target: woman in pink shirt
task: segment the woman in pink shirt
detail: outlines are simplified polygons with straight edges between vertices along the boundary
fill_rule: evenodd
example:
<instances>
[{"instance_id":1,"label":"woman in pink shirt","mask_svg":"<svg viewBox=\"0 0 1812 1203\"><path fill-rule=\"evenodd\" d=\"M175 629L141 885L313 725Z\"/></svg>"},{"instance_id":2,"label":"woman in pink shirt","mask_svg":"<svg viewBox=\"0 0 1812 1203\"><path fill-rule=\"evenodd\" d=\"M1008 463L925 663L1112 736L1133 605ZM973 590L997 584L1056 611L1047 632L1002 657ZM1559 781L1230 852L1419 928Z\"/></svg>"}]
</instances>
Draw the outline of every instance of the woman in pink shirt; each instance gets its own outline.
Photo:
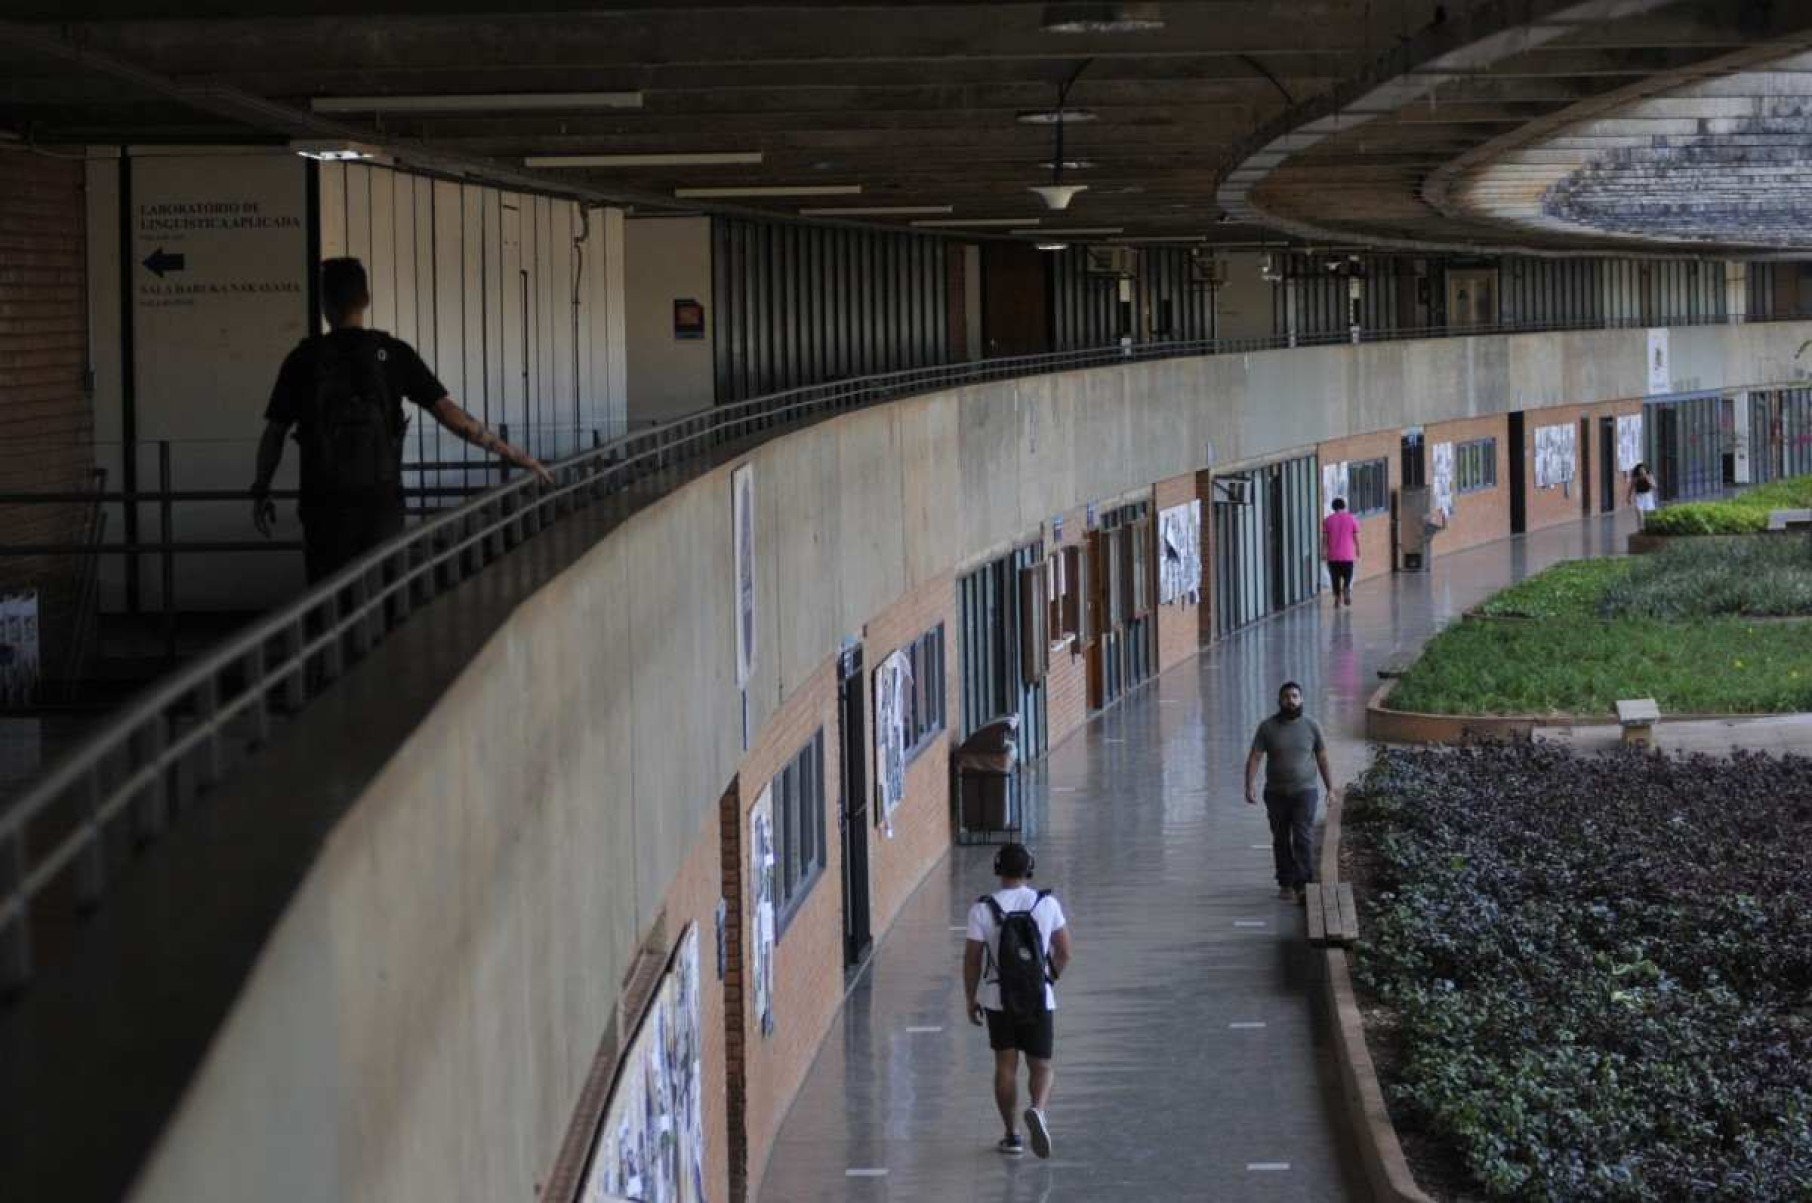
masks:
<instances>
[{"instance_id":1,"label":"woman in pink shirt","mask_svg":"<svg viewBox=\"0 0 1812 1203\"><path fill-rule=\"evenodd\" d=\"M1333 588L1335 606L1344 603L1350 607L1352 600L1351 588L1356 561L1359 557L1359 522L1347 509L1344 499L1336 498L1331 503L1332 512L1323 520L1324 554Z\"/></svg>"}]
</instances>

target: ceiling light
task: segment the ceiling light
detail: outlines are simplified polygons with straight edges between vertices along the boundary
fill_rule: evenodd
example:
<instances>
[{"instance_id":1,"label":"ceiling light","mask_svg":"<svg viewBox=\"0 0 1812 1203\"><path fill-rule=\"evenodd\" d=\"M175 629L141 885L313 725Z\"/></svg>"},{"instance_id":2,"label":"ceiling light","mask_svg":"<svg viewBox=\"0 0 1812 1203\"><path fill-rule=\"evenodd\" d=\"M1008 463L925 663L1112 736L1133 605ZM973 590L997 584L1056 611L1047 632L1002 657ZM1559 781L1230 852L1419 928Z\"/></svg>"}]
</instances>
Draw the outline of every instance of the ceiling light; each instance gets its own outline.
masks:
<instances>
[{"instance_id":1,"label":"ceiling light","mask_svg":"<svg viewBox=\"0 0 1812 1203\"><path fill-rule=\"evenodd\" d=\"M861 185L775 185L771 186L751 186L684 188L675 189L673 195L680 199L718 199L775 197L860 195L862 189Z\"/></svg>"},{"instance_id":2,"label":"ceiling light","mask_svg":"<svg viewBox=\"0 0 1812 1203\"><path fill-rule=\"evenodd\" d=\"M1044 32L1063 34L1109 34L1148 32L1164 29L1165 23L1155 3L1054 3L1046 5L1041 25Z\"/></svg>"},{"instance_id":3,"label":"ceiling light","mask_svg":"<svg viewBox=\"0 0 1812 1203\"><path fill-rule=\"evenodd\" d=\"M1053 242L1041 241L1036 244L1036 249L1042 252L1060 252L1068 249L1068 244L1063 242Z\"/></svg>"},{"instance_id":4,"label":"ceiling light","mask_svg":"<svg viewBox=\"0 0 1812 1203\"><path fill-rule=\"evenodd\" d=\"M553 155L528 157L523 162L530 168L634 168L700 166L759 165L765 159L762 151L750 152L652 153Z\"/></svg>"},{"instance_id":5,"label":"ceiling light","mask_svg":"<svg viewBox=\"0 0 1812 1203\"><path fill-rule=\"evenodd\" d=\"M1019 227L1034 226L1040 223L1042 219L1037 217L1029 218L980 218L919 220L909 223L916 227Z\"/></svg>"},{"instance_id":6,"label":"ceiling light","mask_svg":"<svg viewBox=\"0 0 1812 1203\"><path fill-rule=\"evenodd\" d=\"M1024 111L1017 114L1016 119L1019 123L1037 125L1073 124L1096 121L1098 116L1092 110L1068 107L1051 110Z\"/></svg>"},{"instance_id":7,"label":"ceiling light","mask_svg":"<svg viewBox=\"0 0 1812 1203\"><path fill-rule=\"evenodd\" d=\"M389 163L389 157L375 147L362 144L340 141L316 140L297 140L290 143L290 149L300 156L324 162L372 162Z\"/></svg>"},{"instance_id":8,"label":"ceiling light","mask_svg":"<svg viewBox=\"0 0 1812 1203\"><path fill-rule=\"evenodd\" d=\"M1048 185L1030 186L1028 190L1039 196L1048 209L1055 211L1066 210L1077 195L1088 189L1088 185L1064 184L1050 184Z\"/></svg>"},{"instance_id":9,"label":"ceiling light","mask_svg":"<svg viewBox=\"0 0 1812 1203\"><path fill-rule=\"evenodd\" d=\"M420 113L511 112L566 111L602 109L639 109L643 107L643 94L638 91L618 92L516 93L318 97L312 99L311 106L316 113L378 113L397 112Z\"/></svg>"},{"instance_id":10,"label":"ceiling light","mask_svg":"<svg viewBox=\"0 0 1812 1203\"><path fill-rule=\"evenodd\" d=\"M1116 235L1123 233L1123 227L1076 227L1072 228L1037 228L1013 229L1011 233L1017 236L1057 236L1090 237Z\"/></svg>"},{"instance_id":11,"label":"ceiling light","mask_svg":"<svg viewBox=\"0 0 1812 1203\"><path fill-rule=\"evenodd\" d=\"M1074 159L1061 162L1061 170L1082 170L1091 169L1095 167L1094 161L1085 159ZM1055 161L1047 160L1040 163L1040 167L1049 170L1056 170L1059 166Z\"/></svg>"},{"instance_id":12,"label":"ceiling light","mask_svg":"<svg viewBox=\"0 0 1812 1203\"><path fill-rule=\"evenodd\" d=\"M801 216L821 217L862 216L917 216L953 213L954 205L936 205L858 206L818 208L803 208L798 211Z\"/></svg>"}]
</instances>

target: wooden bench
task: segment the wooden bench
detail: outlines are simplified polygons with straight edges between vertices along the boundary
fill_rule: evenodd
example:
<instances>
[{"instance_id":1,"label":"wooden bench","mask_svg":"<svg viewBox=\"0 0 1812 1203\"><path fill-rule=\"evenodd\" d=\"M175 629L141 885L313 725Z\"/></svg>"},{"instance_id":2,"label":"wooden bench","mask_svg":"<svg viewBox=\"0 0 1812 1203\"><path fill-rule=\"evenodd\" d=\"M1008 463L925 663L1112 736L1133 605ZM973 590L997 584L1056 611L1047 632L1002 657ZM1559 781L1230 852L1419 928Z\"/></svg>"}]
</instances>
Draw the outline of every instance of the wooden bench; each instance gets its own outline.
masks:
<instances>
[{"instance_id":1,"label":"wooden bench","mask_svg":"<svg viewBox=\"0 0 1812 1203\"><path fill-rule=\"evenodd\" d=\"M1398 679L1407 673L1418 657L1417 652L1403 652L1391 655L1376 671L1380 679Z\"/></svg>"},{"instance_id":2,"label":"wooden bench","mask_svg":"<svg viewBox=\"0 0 1812 1203\"><path fill-rule=\"evenodd\" d=\"M1785 531L1796 528L1802 528L1812 524L1812 509L1779 509L1770 511L1767 528L1770 531Z\"/></svg>"},{"instance_id":3,"label":"wooden bench","mask_svg":"<svg viewBox=\"0 0 1812 1203\"><path fill-rule=\"evenodd\" d=\"M1350 946L1358 939L1358 921L1355 900L1350 883L1311 883L1305 887L1305 904L1310 944L1320 946Z\"/></svg>"},{"instance_id":4,"label":"wooden bench","mask_svg":"<svg viewBox=\"0 0 1812 1203\"><path fill-rule=\"evenodd\" d=\"M1619 700L1616 704L1617 719L1622 731L1622 741L1626 744L1649 747L1654 745L1653 726L1661 718L1657 703L1651 698Z\"/></svg>"}]
</instances>

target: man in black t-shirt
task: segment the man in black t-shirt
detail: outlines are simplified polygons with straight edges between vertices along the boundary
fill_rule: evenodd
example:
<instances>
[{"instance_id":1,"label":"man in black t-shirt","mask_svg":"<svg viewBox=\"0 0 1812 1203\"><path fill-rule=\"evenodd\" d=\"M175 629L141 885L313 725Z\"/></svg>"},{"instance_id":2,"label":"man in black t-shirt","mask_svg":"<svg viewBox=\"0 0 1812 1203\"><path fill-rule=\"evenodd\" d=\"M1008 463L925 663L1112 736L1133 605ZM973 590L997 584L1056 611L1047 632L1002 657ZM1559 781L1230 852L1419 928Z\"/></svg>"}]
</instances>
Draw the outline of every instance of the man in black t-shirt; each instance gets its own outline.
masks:
<instances>
[{"instance_id":1,"label":"man in black t-shirt","mask_svg":"<svg viewBox=\"0 0 1812 1203\"><path fill-rule=\"evenodd\" d=\"M427 411L438 423L464 441L499 456L552 484L552 476L536 459L498 437L458 405L411 346L384 333L365 329L365 316L371 302L366 274L357 258L324 260L321 271L322 307L330 332L306 339L284 360L265 413L266 427L260 443L253 486L255 526L268 537L276 513L268 491L283 454L284 440L293 428L303 449L298 513L303 524L307 578L312 585L403 530L405 509L400 479L405 399ZM372 395L363 402L384 411L325 416L323 406L343 404L332 394L342 386L330 378L341 372L350 387ZM331 461L338 454L370 454L387 461L353 466ZM360 374L379 373L381 381Z\"/></svg>"}]
</instances>

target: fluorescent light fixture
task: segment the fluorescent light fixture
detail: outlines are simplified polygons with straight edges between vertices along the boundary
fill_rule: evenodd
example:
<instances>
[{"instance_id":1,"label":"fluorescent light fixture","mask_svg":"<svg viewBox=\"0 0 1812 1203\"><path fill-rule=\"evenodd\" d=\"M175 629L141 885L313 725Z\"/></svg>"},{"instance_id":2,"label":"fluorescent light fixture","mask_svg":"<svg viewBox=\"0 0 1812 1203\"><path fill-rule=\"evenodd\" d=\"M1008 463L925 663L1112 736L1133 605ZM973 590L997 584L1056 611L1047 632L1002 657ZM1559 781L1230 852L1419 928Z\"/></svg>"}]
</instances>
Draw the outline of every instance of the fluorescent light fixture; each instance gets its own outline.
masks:
<instances>
[{"instance_id":1,"label":"fluorescent light fixture","mask_svg":"<svg viewBox=\"0 0 1812 1203\"><path fill-rule=\"evenodd\" d=\"M1164 29L1165 23L1155 3L1054 3L1046 5L1041 24L1043 32L1062 34L1115 34L1149 32Z\"/></svg>"},{"instance_id":2,"label":"fluorescent light fixture","mask_svg":"<svg viewBox=\"0 0 1812 1203\"><path fill-rule=\"evenodd\" d=\"M641 168L701 166L758 165L765 159L762 151L749 152L649 153L551 155L527 157L524 165L533 168Z\"/></svg>"},{"instance_id":3,"label":"fluorescent light fixture","mask_svg":"<svg viewBox=\"0 0 1812 1203\"><path fill-rule=\"evenodd\" d=\"M1061 164L1062 170L1085 170L1095 168L1095 162L1085 159L1064 160ZM1038 164L1042 168L1048 170L1056 169L1057 165L1054 161L1048 160Z\"/></svg>"},{"instance_id":4,"label":"fluorescent light fixture","mask_svg":"<svg viewBox=\"0 0 1812 1203\"><path fill-rule=\"evenodd\" d=\"M1037 224L1043 219L1035 217L1030 218L981 218L918 220L911 223L915 227L1020 227Z\"/></svg>"},{"instance_id":5,"label":"fluorescent light fixture","mask_svg":"<svg viewBox=\"0 0 1812 1203\"><path fill-rule=\"evenodd\" d=\"M684 188L675 189L673 195L680 199L717 199L774 197L859 195L862 190L861 185L775 185L771 186L743 186Z\"/></svg>"},{"instance_id":6,"label":"fluorescent light fixture","mask_svg":"<svg viewBox=\"0 0 1812 1203\"><path fill-rule=\"evenodd\" d=\"M1062 242L1055 242L1041 241L1036 244L1036 249L1042 252L1061 252L1067 250L1069 244Z\"/></svg>"},{"instance_id":7,"label":"fluorescent light fixture","mask_svg":"<svg viewBox=\"0 0 1812 1203\"><path fill-rule=\"evenodd\" d=\"M1087 109L1065 107L1053 110L1022 111L1016 115L1016 120L1021 124L1040 125L1073 124L1097 121L1097 114Z\"/></svg>"},{"instance_id":8,"label":"fluorescent light fixture","mask_svg":"<svg viewBox=\"0 0 1812 1203\"><path fill-rule=\"evenodd\" d=\"M1064 184L1032 186L1028 189L1038 196L1048 209L1055 211L1066 210L1077 195L1089 187L1085 185Z\"/></svg>"},{"instance_id":9,"label":"fluorescent light fixture","mask_svg":"<svg viewBox=\"0 0 1812 1203\"><path fill-rule=\"evenodd\" d=\"M1131 236L1111 238L1109 241L1127 243L1202 243L1206 241L1206 235L1161 235Z\"/></svg>"},{"instance_id":10,"label":"fluorescent light fixture","mask_svg":"<svg viewBox=\"0 0 1812 1203\"><path fill-rule=\"evenodd\" d=\"M311 100L312 110L319 113L450 113L570 111L604 109L642 109L644 95L638 91L622 92L513 93L316 97Z\"/></svg>"},{"instance_id":11,"label":"fluorescent light fixture","mask_svg":"<svg viewBox=\"0 0 1812 1203\"><path fill-rule=\"evenodd\" d=\"M368 162L387 163L391 160L385 153L374 147L357 143L322 140L298 140L290 142L290 149L300 156L324 162Z\"/></svg>"},{"instance_id":12,"label":"fluorescent light fixture","mask_svg":"<svg viewBox=\"0 0 1812 1203\"><path fill-rule=\"evenodd\" d=\"M954 205L940 205L855 206L816 208L800 208L800 216L828 217L855 216L920 216L953 213Z\"/></svg>"},{"instance_id":13,"label":"fluorescent light fixture","mask_svg":"<svg viewBox=\"0 0 1812 1203\"><path fill-rule=\"evenodd\" d=\"M1032 228L1014 229L1010 232L1016 236L1035 236L1039 237L1060 236L1087 237L1117 235L1123 233L1123 227L1075 227L1071 228L1048 228L1040 229Z\"/></svg>"}]
</instances>

